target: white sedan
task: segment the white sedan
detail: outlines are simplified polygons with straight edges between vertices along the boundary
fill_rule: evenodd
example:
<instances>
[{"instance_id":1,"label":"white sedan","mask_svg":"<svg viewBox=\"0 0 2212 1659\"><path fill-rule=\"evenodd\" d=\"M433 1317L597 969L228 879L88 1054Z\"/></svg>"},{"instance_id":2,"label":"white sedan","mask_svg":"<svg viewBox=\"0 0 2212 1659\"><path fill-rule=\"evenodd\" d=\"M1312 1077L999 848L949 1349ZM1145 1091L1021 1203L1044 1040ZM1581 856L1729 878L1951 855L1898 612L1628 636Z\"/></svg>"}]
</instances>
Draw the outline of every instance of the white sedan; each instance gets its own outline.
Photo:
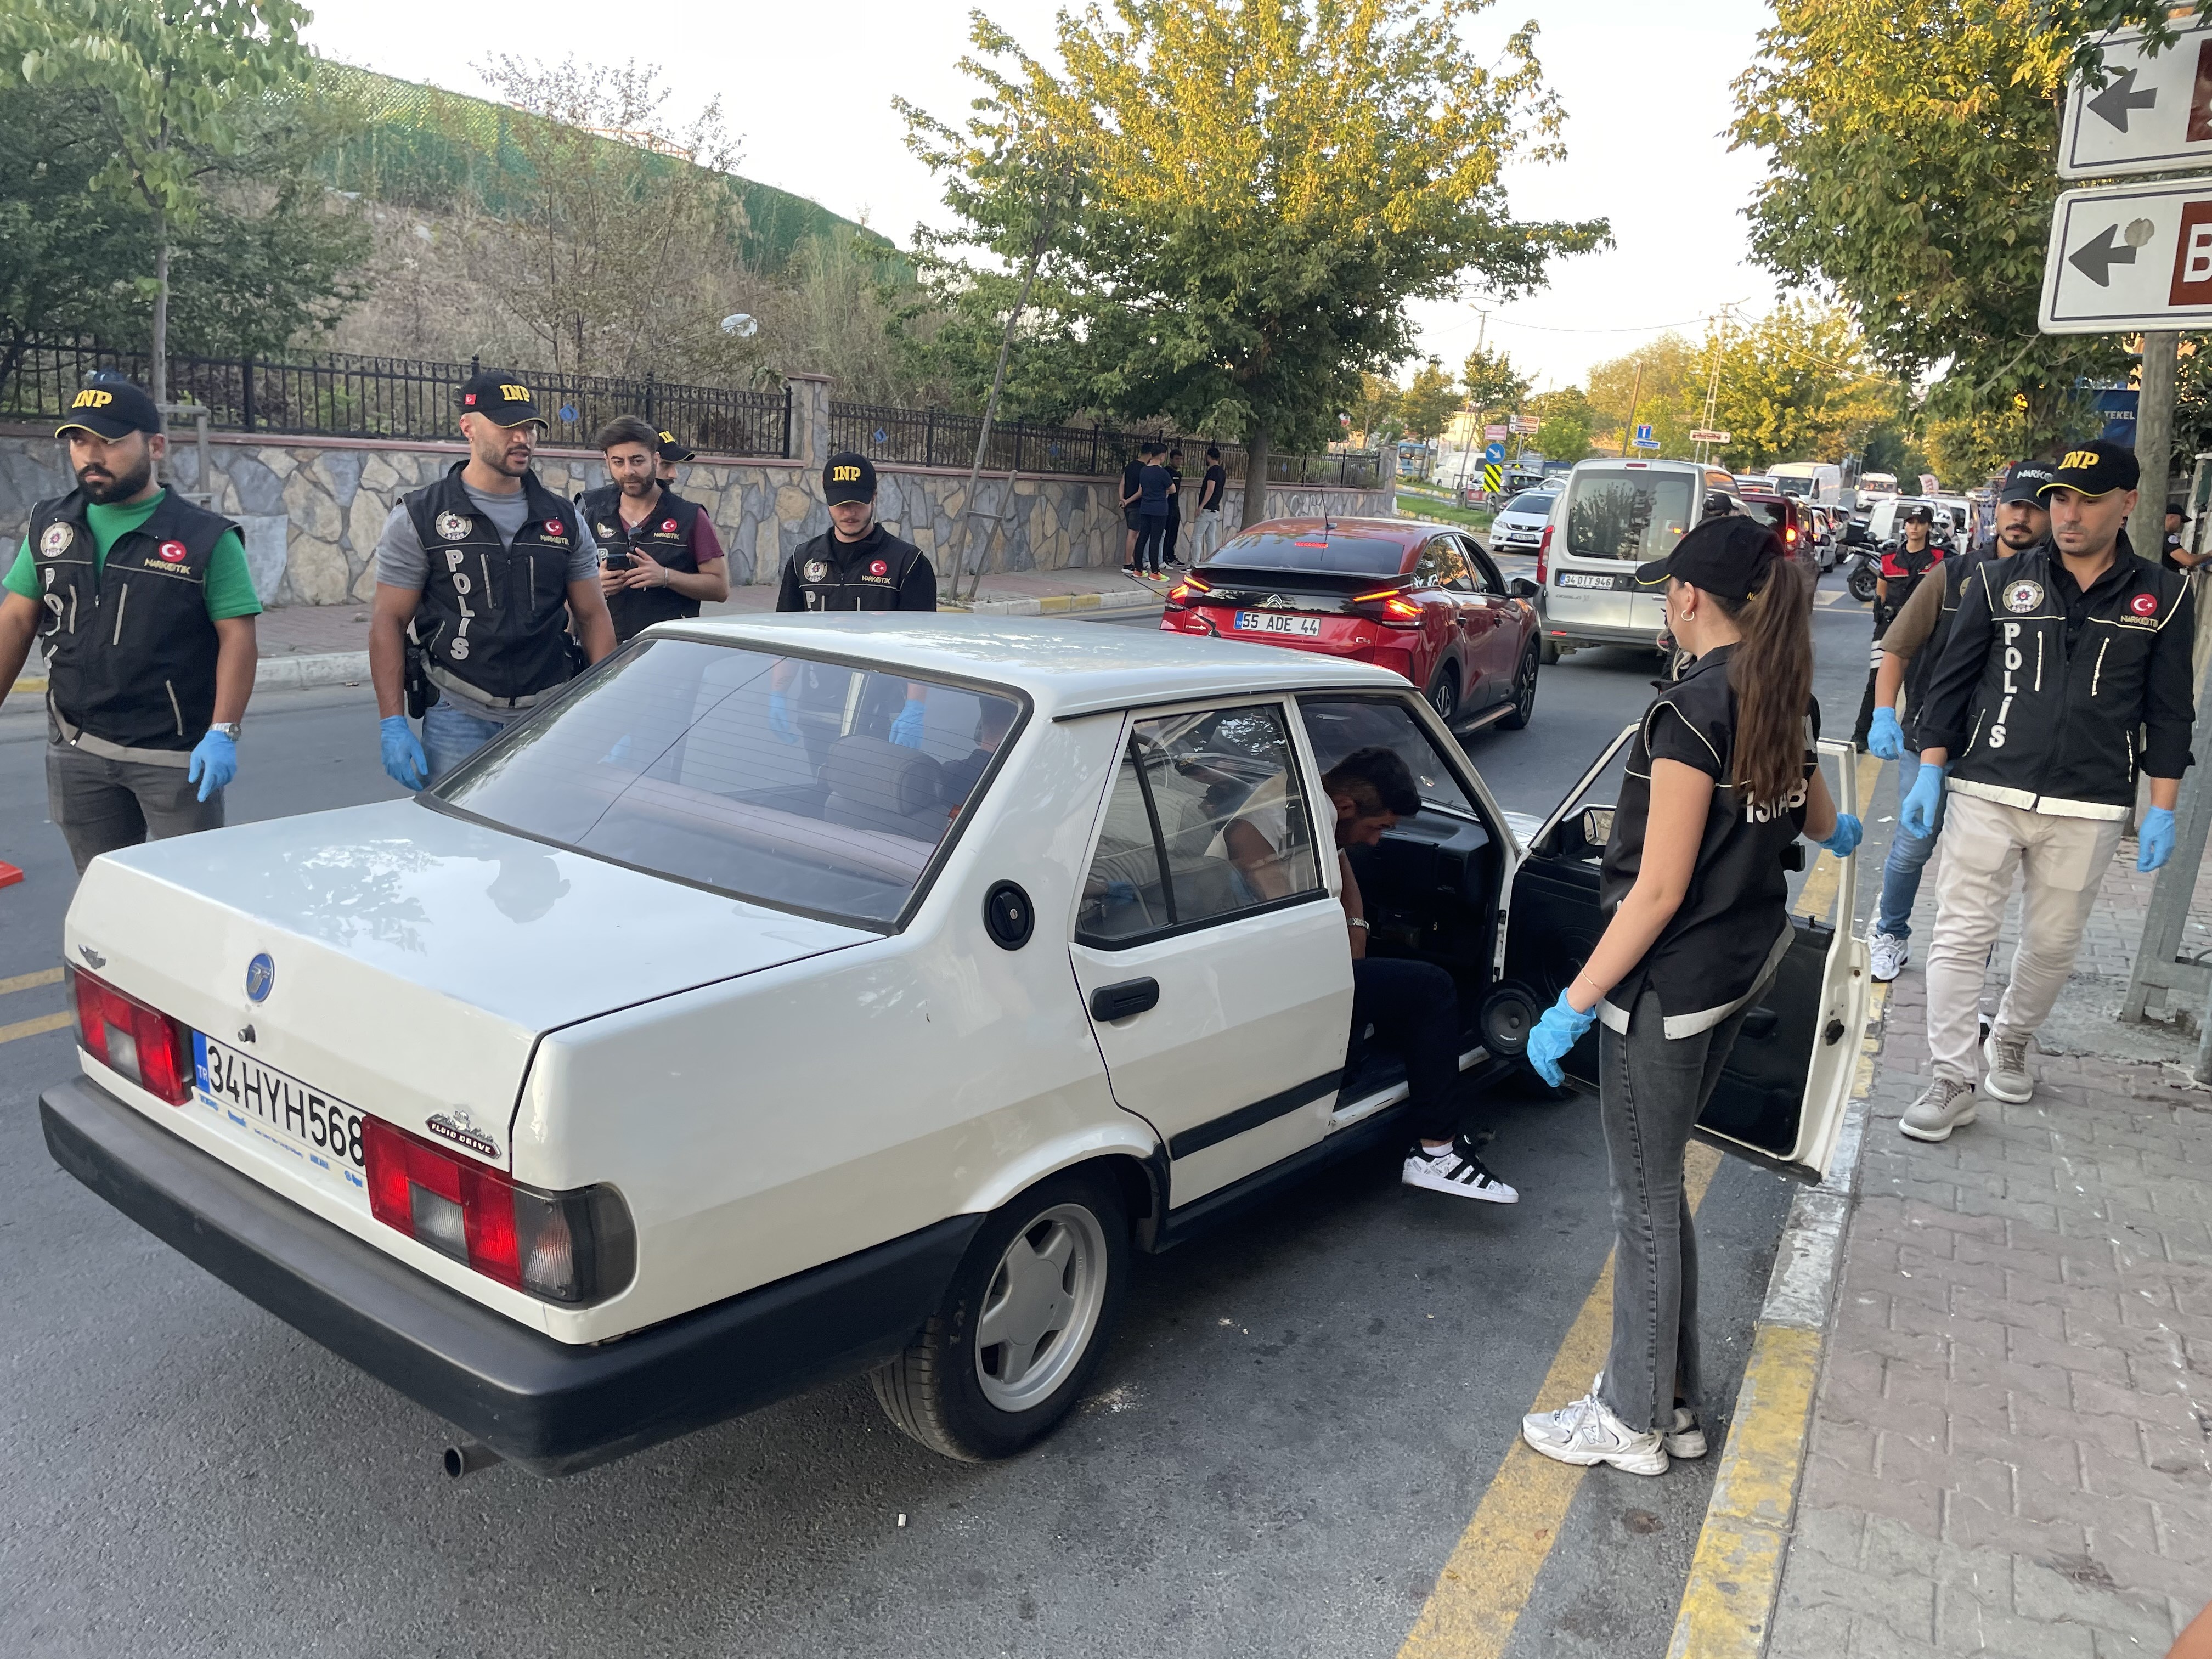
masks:
<instances>
[{"instance_id":1,"label":"white sedan","mask_svg":"<svg viewBox=\"0 0 2212 1659\"><path fill-rule=\"evenodd\" d=\"M893 614L664 623L416 798L149 843L94 861L66 919L82 1065L41 1097L46 1139L61 1165L160 1237L271 1311L457 1426L453 1471L507 1457L541 1474L574 1471L864 1369L897 1425L941 1453L979 1459L1019 1450L1072 1407L1104 1348L1136 1250L1161 1251L1336 1158L1404 1136L1401 1068L1349 1031L1352 977L1323 773L1355 749L1386 744L1410 763L1425 805L1360 859L1376 952L1425 957L1455 975L1468 1015L1463 1068L1503 1067L1594 941L1604 806L1579 806L1606 762L1523 842L1419 695L1387 670L1250 646L1093 626ZM1833 1149L1864 1013L1864 944L1803 921L1796 950L1746 1032L1705 1127L1752 1157L1817 1176ZM1270 830L1264 878L1225 848L1239 816Z\"/></svg>"}]
</instances>

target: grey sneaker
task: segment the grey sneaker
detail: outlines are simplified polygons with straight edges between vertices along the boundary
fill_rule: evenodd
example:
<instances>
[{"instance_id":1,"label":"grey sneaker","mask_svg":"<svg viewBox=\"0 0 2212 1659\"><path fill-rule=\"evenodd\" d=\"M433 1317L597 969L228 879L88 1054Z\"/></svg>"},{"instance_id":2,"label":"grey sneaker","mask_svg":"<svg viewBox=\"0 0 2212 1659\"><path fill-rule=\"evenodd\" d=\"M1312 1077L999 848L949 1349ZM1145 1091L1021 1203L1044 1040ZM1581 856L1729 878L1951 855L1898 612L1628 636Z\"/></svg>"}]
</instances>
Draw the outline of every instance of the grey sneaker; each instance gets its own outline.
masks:
<instances>
[{"instance_id":1,"label":"grey sneaker","mask_svg":"<svg viewBox=\"0 0 2212 1659\"><path fill-rule=\"evenodd\" d=\"M1975 1090L1972 1085L1938 1076L1905 1111L1899 1127L1904 1135L1923 1141L1940 1142L1948 1139L1954 1128L1973 1122L1977 1115Z\"/></svg>"},{"instance_id":2,"label":"grey sneaker","mask_svg":"<svg viewBox=\"0 0 2212 1659\"><path fill-rule=\"evenodd\" d=\"M1891 933L1877 932L1870 936L1871 977L1875 982L1890 982L1897 978L1909 958L1909 943L1907 939Z\"/></svg>"},{"instance_id":3,"label":"grey sneaker","mask_svg":"<svg viewBox=\"0 0 2212 1659\"><path fill-rule=\"evenodd\" d=\"M1523 1420L1523 1438L1533 1449L1554 1461L1585 1468L1604 1462L1629 1474L1649 1476L1663 1475L1668 1468L1668 1455L1658 1431L1632 1431L1608 1409L1595 1392L1559 1411L1526 1415Z\"/></svg>"},{"instance_id":4,"label":"grey sneaker","mask_svg":"<svg viewBox=\"0 0 2212 1659\"><path fill-rule=\"evenodd\" d=\"M2004 1036L1993 1031L1984 1045L1983 1055L1986 1069L1983 1089L1991 1098L2008 1103L2022 1103L2031 1099L2035 1082L2027 1069L2027 1057L2031 1040L2028 1036Z\"/></svg>"}]
</instances>

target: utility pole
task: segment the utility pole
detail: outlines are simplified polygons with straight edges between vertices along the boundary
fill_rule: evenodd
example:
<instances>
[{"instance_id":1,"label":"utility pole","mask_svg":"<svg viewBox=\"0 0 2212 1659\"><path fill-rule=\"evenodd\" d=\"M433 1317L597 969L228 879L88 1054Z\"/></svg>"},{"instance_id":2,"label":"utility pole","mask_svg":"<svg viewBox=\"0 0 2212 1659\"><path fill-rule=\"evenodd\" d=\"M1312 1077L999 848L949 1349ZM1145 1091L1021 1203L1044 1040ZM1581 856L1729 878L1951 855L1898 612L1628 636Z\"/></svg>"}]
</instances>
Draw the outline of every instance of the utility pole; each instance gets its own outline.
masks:
<instances>
[{"instance_id":1,"label":"utility pole","mask_svg":"<svg viewBox=\"0 0 2212 1659\"><path fill-rule=\"evenodd\" d=\"M1642 375L1642 366L1638 364L1632 393L1632 401L1627 417L1624 422L1620 455L1623 459L1627 456L1634 430L1634 418L1640 403L1640 386Z\"/></svg>"},{"instance_id":2,"label":"utility pole","mask_svg":"<svg viewBox=\"0 0 2212 1659\"><path fill-rule=\"evenodd\" d=\"M1713 429L1717 403L1717 381L1727 337L1723 326L1717 339L1705 403L1703 426L1707 430ZM1701 440L1698 447L1698 461L1702 465L1711 460L1710 444ZM1732 319L1734 306L1732 302L1722 307L1718 319L1724 325Z\"/></svg>"}]
</instances>

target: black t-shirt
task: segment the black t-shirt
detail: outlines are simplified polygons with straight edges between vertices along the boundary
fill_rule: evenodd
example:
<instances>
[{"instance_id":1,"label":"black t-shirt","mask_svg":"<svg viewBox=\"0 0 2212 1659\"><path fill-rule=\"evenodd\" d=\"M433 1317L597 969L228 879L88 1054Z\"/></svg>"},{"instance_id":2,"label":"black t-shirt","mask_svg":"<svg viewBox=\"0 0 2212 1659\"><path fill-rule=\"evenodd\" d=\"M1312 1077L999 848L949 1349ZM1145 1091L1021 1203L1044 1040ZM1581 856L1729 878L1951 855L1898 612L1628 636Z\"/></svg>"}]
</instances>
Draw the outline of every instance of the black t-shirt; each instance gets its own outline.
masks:
<instances>
[{"instance_id":1,"label":"black t-shirt","mask_svg":"<svg viewBox=\"0 0 2212 1659\"><path fill-rule=\"evenodd\" d=\"M1202 510L1218 510L1225 488L1226 476L1224 467L1218 463L1207 467L1203 476L1200 504Z\"/></svg>"},{"instance_id":2,"label":"black t-shirt","mask_svg":"<svg viewBox=\"0 0 2212 1659\"><path fill-rule=\"evenodd\" d=\"M1129 499L1140 495L1140 477L1145 464L1138 461L1133 461L1125 465L1121 480L1121 495L1128 511L1134 512L1139 509L1141 501Z\"/></svg>"},{"instance_id":3,"label":"black t-shirt","mask_svg":"<svg viewBox=\"0 0 2212 1659\"><path fill-rule=\"evenodd\" d=\"M1631 889L1640 869L1654 760L1669 759L1693 767L1716 781L1705 827L1685 900L1645 957L1600 1003L1600 1015L1613 1030L1626 1030L1630 1012L1648 982L1658 993L1668 1037L1681 1037L1710 1029L1729 1017L1763 983L1792 938L1783 854L1803 830L1808 791L1802 786L1779 810L1747 805L1731 781L1735 702L1729 681L1729 646L1707 652L1652 702L1632 744L1602 869L1600 906L1609 916ZM1820 714L1815 702L1809 706L1804 776L1811 779Z\"/></svg>"},{"instance_id":4,"label":"black t-shirt","mask_svg":"<svg viewBox=\"0 0 2212 1659\"><path fill-rule=\"evenodd\" d=\"M1172 519L1179 519L1181 496L1180 489L1182 475L1181 469L1170 466L1165 469L1174 487L1169 492L1166 501L1167 515Z\"/></svg>"}]
</instances>

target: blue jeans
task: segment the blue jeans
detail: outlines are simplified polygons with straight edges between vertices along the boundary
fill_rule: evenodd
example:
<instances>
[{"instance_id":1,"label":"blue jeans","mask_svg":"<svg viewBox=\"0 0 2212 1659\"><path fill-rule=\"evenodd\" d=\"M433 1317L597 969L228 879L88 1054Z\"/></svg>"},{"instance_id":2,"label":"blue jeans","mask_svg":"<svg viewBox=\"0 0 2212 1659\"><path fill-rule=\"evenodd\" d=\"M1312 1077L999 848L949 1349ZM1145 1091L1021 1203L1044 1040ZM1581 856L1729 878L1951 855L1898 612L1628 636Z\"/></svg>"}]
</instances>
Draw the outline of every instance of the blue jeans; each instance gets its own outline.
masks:
<instances>
[{"instance_id":1,"label":"blue jeans","mask_svg":"<svg viewBox=\"0 0 2212 1659\"><path fill-rule=\"evenodd\" d=\"M1907 833L1901 819L1901 803L1913 787L1921 766L1917 755L1908 748L1898 761L1900 811L1883 868L1883 880L1875 931L1906 939L1911 935L1910 917L1916 901L1923 869L1934 852L1942 830L1943 815L1940 803L1932 834L1923 839Z\"/></svg>"},{"instance_id":2,"label":"blue jeans","mask_svg":"<svg viewBox=\"0 0 2212 1659\"><path fill-rule=\"evenodd\" d=\"M426 708L421 724L421 737L433 782L445 776L503 729L501 723L461 710L450 702L442 699Z\"/></svg>"}]
</instances>

